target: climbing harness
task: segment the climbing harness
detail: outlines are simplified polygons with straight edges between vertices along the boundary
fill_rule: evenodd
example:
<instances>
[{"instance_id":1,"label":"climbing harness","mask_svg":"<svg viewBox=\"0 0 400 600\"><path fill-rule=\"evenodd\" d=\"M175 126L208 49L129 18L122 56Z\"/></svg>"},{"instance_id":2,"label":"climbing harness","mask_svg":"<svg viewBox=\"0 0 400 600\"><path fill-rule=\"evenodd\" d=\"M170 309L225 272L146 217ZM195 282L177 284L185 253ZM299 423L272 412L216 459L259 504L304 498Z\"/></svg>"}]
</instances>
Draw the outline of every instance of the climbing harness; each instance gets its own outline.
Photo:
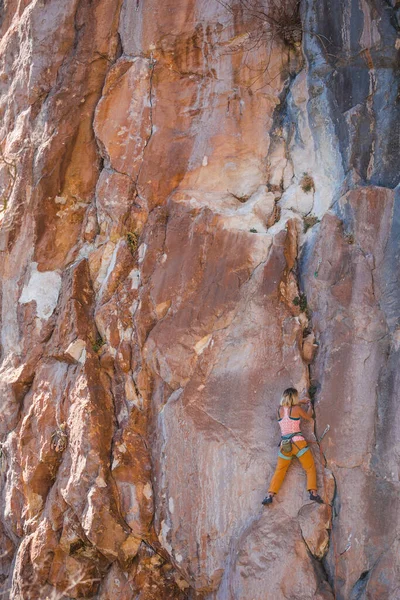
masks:
<instances>
[{"instance_id":1,"label":"climbing harness","mask_svg":"<svg viewBox=\"0 0 400 600\"><path fill-rule=\"evenodd\" d=\"M280 447L282 451L288 453L292 452L292 438L297 435L298 435L298 431L281 437Z\"/></svg>"},{"instance_id":2,"label":"climbing harness","mask_svg":"<svg viewBox=\"0 0 400 600\"><path fill-rule=\"evenodd\" d=\"M295 442L291 440L295 436L301 435L301 432L294 432L296 433L289 434L281 437L280 446L281 450L278 455L279 456L287 460L291 460L293 456L287 456L281 453L284 452L287 454L291 453L293 449L292 445L296 446L299 450L296 455L297 458L301 457L309 449L308 445L303 448L299 448Z\"/></svg>"}]
</instances>

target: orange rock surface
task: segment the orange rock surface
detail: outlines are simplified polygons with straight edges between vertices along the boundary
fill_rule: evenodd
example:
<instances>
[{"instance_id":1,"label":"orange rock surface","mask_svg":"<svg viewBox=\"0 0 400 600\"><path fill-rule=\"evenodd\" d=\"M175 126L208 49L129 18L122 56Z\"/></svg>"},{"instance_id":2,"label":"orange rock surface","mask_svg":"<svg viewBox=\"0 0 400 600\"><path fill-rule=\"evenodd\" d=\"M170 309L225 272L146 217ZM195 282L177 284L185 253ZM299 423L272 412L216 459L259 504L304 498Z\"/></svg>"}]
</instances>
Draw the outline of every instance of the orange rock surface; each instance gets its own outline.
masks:
<instances>
[{"instance_id":1,"label":"orange rock surface","mask_svg":"<svg viewBox=\"0 0 400 600\"><path fill-rule=\"evenodd\" d=\"M293 0L164 0L8 0L0 4L0 595L13 600L81 599L120 600L396 600L400 597L399 526L399 410L397 378L400 342L398 157L400 148L397 57L400 14L396 3ZM282 489L269 508L260 505L275 467L279 438L276 411L282 391L290 385L313 398L316 420L302 425L315 459L323 505L310 503L300 465L293 461Z\"/></svg>"}]
</instances>

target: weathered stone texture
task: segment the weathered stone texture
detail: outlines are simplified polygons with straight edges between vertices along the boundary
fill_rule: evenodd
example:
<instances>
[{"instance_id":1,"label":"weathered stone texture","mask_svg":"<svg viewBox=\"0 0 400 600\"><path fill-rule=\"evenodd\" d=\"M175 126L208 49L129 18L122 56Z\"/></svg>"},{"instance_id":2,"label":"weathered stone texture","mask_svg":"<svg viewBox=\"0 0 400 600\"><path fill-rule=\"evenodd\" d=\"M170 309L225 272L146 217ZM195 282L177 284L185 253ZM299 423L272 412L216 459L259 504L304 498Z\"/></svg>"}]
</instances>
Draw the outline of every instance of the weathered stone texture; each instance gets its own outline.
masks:
<instances>
[{"instance_id":1,"label":"weathered stone texture","mask_svg":"<svg viewBox=\"0 0 400 600\"><path fill-rule=\"evenodd\" d=\"M400 143L398 90L399 8L395 0L301 0L298 19L294 0L274 1L157 0L8 0L0 3L0 468L0 594L13 600L88 598L103 600L397 600L400 596L399 525L399 398L397 380L400 341L398 156ZM301 467L293 461L282 490L268 509L260 505L275 466L279 436L275 413L282 390L289 385L313 394L316 419L303 427L314 455L323 505L310 504Z\"/></svg>"}]
</instances>

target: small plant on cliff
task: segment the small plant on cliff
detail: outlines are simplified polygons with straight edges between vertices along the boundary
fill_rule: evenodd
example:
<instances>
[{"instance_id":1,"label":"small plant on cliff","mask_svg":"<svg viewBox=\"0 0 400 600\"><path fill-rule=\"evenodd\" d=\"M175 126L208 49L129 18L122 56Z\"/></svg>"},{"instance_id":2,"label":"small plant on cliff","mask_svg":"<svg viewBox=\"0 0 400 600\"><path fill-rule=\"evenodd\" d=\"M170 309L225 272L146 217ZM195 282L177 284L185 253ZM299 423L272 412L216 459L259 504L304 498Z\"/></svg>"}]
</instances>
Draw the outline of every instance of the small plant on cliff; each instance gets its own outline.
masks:
<instances>
[{"instance_id":1,"label":"small plant on cliff","mask_svg":"<svg viewBox=\"0 0 400 600\"><path fill-rule=\"evenodd\" d=\"M93 351L97 353L101 348L106 343L104 339L99 335L96 340L92 345Z\"/></svg>"},{"instance_id":2,"label":"small plant on cliff","mask_svg":"<svg viewBox=\"0 0 400 600\"><path fill-rule=\"evenodd\" d=\"M255 228L251 228L249 231L252 233L258 233L256 229Z\"/></svg>"},{"instance_id":3,"label":"small plant on cliff","mask_svg":"<svg viewBox=\"0 0 400 600\"><path fill-rule=\"evenodd\" d=\"M233 53L244 50L244 64L252 74L249 80L244 84L251 92L254 85L257 81L260 89L267 85L272 85L277 76L275 70L276 64L273 65L272 58L274 54L273 47L279 42L289 49L297 51L301 44L303 33L300 11L300 0L287 0L283 3L279 0L269 0L267 4L262 0L215 0L232 14L232 20L237 33L234 37L227 41L220 43L220 47L227 53ZM266 48L266 63L255 69L250 57L250 53ZM282 64L282 73L286 73L287 65Z\"/></svg>"},{"instance_id":4,"label":"small plant on cliff","mask_svg":"<svg viewBox=\"0 0 400 600\"><path fill-rule=\"evenodd\" d=\"M349 233L346 233L344 237L346 241L349 245L351 245L355 243L355 239L353 234Z\"/></svg>"},{"instance_id":5,"label":"small plant on cliff","mask_svg":"<svg viewBox=\"0 0 400 600\"><path fill-rule=\"evenodd\" d=\"M312 191L315 191L315 186L314 181L312 177L306 173L304 173L300 183L301 188L303 192L308 193Z\"/></svg>"},{"instance_id":6,"label":"small plant on cliff","mask_svg":"<svg viewBox=\"0 0 400 600\"><path fill-rule=\"evenodd\" d=\"M133 255L137 251L138 245L138 235L134 232L128 232L126 236L127 242L128 245Z\"/></svg>"},{"instance_id":7,"label":"small plant on cliff","mask_svg":"<svg viewBox=\"0 0 400 600\"><path fill-rule=\"evenodd\" d=\"M297 46L301 43L302 37L302 25L300 15L300 0L288 0L284 3L279 0L269 0L268 4L260 0L216 0L236 17L241 11L246 21L253 24L251 31L246 32L253 43L260 43L270 39L278 39L287 46Z\"/></svg>"},{"instance_id":8,"label":"small plant on cliff","mask_svg":"<svg viewBox=\"0 0 400 600\"><path fill-rule=\"evenodd\" d=\"M307 299L306 295L301 293L298 297L297 295L293 300L293 303L295 306L299 306L301 312L306 312L308 309Z\"/></svg>"},{"instance_id":9,"label":"small plant on cliff","mask_svg":"<svg viewBox=\"0 0 400 600\"><path fill-rule=\"evenodd\" d=\"M315 216L311 215L308 216L304 217L303 221L304 225L304 233L305 233L316 224L321 221Z\"/></svg>"}]
</instances>

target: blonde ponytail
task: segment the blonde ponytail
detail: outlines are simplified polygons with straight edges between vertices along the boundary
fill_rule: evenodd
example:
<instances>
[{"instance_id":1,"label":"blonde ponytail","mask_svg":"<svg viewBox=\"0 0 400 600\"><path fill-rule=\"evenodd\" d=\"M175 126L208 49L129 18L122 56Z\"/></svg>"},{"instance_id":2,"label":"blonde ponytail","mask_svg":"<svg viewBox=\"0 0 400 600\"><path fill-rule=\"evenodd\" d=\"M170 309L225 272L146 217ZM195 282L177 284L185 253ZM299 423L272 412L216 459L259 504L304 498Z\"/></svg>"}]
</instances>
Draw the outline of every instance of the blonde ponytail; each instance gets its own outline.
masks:
<instances>
[{"instance_id":1,"label":"blonde ponytail","mask_svg":"<svg viewBox=\"0 0 400 600\"><path fill-rule=\"evenodd\" d=\"M283 393L280 403L281 406L290 407L291 407L298 404L298 393L296 389L294 388L287 388Z\"/></svg>"}]
</instances>

